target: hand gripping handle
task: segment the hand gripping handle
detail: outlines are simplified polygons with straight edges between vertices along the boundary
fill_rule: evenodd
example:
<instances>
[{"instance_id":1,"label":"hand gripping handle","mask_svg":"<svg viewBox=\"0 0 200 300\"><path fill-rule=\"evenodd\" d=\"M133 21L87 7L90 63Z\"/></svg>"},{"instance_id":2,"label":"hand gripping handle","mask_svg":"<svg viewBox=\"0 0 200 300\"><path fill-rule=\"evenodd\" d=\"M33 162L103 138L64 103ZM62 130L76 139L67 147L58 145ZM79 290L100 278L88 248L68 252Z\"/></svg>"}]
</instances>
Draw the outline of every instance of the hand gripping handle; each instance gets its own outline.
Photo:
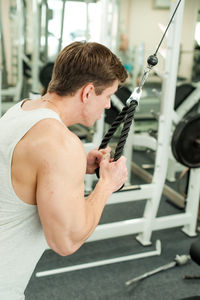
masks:
<instances>
[{"instance_id":1,"label":"hand gripping handle","mask_svg":"<svg viewBox=\"0 0 200 300\"><path fill-rule=\"evenodd\" d=\"M96 176L99 178L100 178L100 173L99 175L100 171L100 168L99 167L95 169ZM116 191L116 192L120 190L124 187L124 184Z\"/></svg>"}]
</instances>

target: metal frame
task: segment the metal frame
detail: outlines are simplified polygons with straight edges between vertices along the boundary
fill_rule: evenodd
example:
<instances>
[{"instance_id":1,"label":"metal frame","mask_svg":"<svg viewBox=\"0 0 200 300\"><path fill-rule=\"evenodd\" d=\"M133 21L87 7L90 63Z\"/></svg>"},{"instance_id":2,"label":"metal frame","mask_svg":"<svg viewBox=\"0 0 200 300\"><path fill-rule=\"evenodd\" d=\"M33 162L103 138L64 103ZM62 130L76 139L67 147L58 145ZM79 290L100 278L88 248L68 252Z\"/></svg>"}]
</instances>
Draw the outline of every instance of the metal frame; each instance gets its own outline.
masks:
<instances>
[{"instance_id":1,"label":"metal frame","mask_svg":"<svg viewBox=\"0 0 200 300\"><path fill-rule=\"evenodd\" d=\"M15 17L17 29L18 46L17 55L17 81L16 86L12 87L8 87L7 89L2 89L1 91L1 95L4 96L12 96L14 101L19 101L20 99L22 89L23 81L23 21L24 17L23 6L23 1L21 0L16 0L17 14Z\"/></svg>"},{"instance_id":2,"label":"metal frame","mask_svg":"<svg viewBox=\"0 0 200 300\"><path fill-rule=\"evenodd\" d=\"M170 139L172 119L172 115L174 104L175 92L177 77L178 62L179 56L180 44L181 32L184 8L184 0L183 0L180 5L176 15L173 21L169 30L167 42L167 52L165 64L165 70L163 78L162 92L161 97L161 109L159 118L158 123L159 128L158 132L157 147L155 167L152 183L156 185L152 199L149 200L145 208L144 217L147 221L145 223L145 227L143 231L137 238L142 244L146 245L150 243L150 239L152 232L152 226L158 210L159 204L163 189L166 177L168 162ZM171 15L174 10L176 4L171 2ZM196 228L193 228L194 233ZM167 225L170 226L171 224Z\"/></svg>"},{"instance_id":3,"label":"metal frame","mask_svg":"<svg viewBox=\"0 0 200 300\"><path fill-rule=\"evenodd\" d=\"M3 58L2 55L3 57L2 52L3 52L2 49L2 28L0 27L0 48L1 52L0 57L0 118L2 114L2 99L1 95L2 85L2 62ZM1 3L0 5L0 17L1 15ZM1 26L1 20L0 22L0 26Z\"/></svg>"},{"instance_id":4,"label":"metal frame","mask_svg":"<svg viewBox=\"0 0 200 300\"><path fill-rule=\"evenodd\" d=\"M39 81L39 69L41 65L40 56L39 58L40 52L40 11L40 1L36 0L32 0L33 18L33 32L34 40L33 38L34 44L33 50L32 52L31 67L32 87L32 91L35 92L40 92L41 85Z\"/></svg>"},{"instance_id":5,"label":"metal frame","mask_svg":"<svg viewBox=\"0 0 200 300\"><path fill-rule=\"evenodd\" d=\"M121 262L128 261L141 258L148 257L161 254L161 244L159 240L157 240L156 243L156 248L155 250L143 253L129 255L127 256L122 257L124 258L119 257L111 259L102 260L100 261L82 264L73 266L65 267L57 269L47 271L39 272L36 273L36 277L41 277L58 274L68 272L89 268L105 265Z\"/></svg>"},{"instance_id":6,"label":"metal frame","mask_svg":"<svg viewBox=\"0 0 200 300\"><path fill-rule=\"evenodd\" d=\"M177 109L174 113L173 118L175 123L177 124L188 112L189 111L199 102L200 104L200 83L198 83L197 82L196 87L191 93L183 102Z\"/></svg>"},{"instance_id":7,"label":"metal frame","mask_svg":"<svg viewBox=\"0 0 200 300\"><path fill-rule=\"evenodd\" d=\"M1 95L2 81L2 72L1 61L0 64L0 118L2 114L2 99ZM0 38L1 40L1 35Z\"/></svg>"}]
</instances>

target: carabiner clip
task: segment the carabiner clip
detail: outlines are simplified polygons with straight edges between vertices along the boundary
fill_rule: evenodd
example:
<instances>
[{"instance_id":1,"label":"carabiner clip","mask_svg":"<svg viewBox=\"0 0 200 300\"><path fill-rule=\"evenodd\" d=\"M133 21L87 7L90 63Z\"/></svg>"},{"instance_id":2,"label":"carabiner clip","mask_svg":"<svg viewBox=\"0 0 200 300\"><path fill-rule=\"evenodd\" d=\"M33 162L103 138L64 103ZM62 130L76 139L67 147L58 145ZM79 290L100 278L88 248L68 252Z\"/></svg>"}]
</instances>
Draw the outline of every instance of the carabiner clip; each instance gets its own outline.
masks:
<instances>
[{"instance_id":1,"label":"carabiner clip","mask_svg":"<svg viewBox=\"0 0 200 300\"><path fill-rule=\"evenodd\" d=\"M133 92L127 100L126 103L127 107L128 106L130 105L132 101L137 101L138 105L139 103L139 101L142 93L142 89L140 87L136 87Z\"/></svg>"}]
</instances>

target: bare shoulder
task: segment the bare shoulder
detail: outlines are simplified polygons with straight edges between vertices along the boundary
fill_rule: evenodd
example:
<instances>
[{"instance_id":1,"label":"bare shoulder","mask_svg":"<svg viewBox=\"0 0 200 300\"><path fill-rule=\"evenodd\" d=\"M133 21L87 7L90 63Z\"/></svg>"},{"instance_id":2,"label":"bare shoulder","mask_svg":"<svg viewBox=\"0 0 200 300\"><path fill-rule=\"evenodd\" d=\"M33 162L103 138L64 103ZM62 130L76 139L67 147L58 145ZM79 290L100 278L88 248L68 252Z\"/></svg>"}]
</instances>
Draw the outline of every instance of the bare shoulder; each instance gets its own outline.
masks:
<instances>
[{"instance_id":1,"label":"bare shoulder","mask_svg":"<svg viewBox=\"0 0 200 300\"><path fill-rule=\"evenodd\" d=\"M25 137L24 142L26 143L27 147L30 151L30 158L38 162L52 160L65 158L70 157L74 160L78 159L81 157L84 161L85 153L83 145L78 137L66 127L62 123L55 119L46 119L41 121L40 121L35 125L29 131Z\"/></svg>"},{"instance_id":2,"label":"bare shoulder","mask_svg":"<svg viewBox=\"0 0 200 300\"><path fill-rule=\"evenodd\" d=\"M65 146L69 145L78 147L83 148L83 146L79 138L71 131L60 122L58 120L54 119L45 119L40 121L36 124L29 131L27 135L27 138L31 138L32 142L40 145L37 146L43 146L48 145L46 146L54 145L55 148L57 145L61 145Z\"/></svg>"},{"instance_id":3,"label":"bare shoulder","mask_svg":"<svg viewBox=\"0 0 200 300\"><path fill-rule=\"evenodd\" d=\"M35 136L38 141L46 141L46 140L50 142L53 141L62 142L66 141L70 142L70 141L78 144L81 146L82 144L77 136L66 127L60 122L58 120L48 118L50 119L44 119L40 121L36 124L33 127L30 131L30 135L31 135L33 139Z\"/></svg>"}]
</instances>

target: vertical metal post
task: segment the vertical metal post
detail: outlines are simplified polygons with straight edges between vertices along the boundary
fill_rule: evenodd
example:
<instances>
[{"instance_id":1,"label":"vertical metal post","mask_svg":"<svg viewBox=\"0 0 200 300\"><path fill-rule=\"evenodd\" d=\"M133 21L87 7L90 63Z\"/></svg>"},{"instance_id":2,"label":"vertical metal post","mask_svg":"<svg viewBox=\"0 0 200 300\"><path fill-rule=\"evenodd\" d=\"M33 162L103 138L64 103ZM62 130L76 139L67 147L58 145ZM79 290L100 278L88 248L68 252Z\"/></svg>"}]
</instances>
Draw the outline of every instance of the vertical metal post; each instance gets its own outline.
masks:
<instances>
[{"instance_id":1,"label":"vertical metal post","mask_svg":"<svg viewBox=\"0 0 200 300\"><path fill-rule=\"evenodd\" d=\"M2 115L2 99L1 95L2 83L2 69L0 65L0 118Z\"/></svg>"},{"instance_id":2,"label":"vertical metal post","mask_svg":"<svg viewBox=\"0 0 200 300\"><path fill-rule=\"evenodd\" d=\"M44 1L45 13L45 27L44 31L45 43L44 53L45 63L49 62L48 61L48 23L49 19L48 4L47 0Z\"/></svg>"},{"instance_id":3,"label":"vertical metal post","mask_svg":"<svg viewBox=\"0 0 200 300\"><path fill-rule=\"evenodd\" d=\"M3 58L2 56L3 52L2 49L3 51L2 46L2 29L0 26L0 47L1 52L0 59L0 118L2 114L2 99L1 95L2 85L2 62ZM0 4L0 19L1 17L1 2ZM0 25L1 27L2 26L1 21L0 20Z\"/></svg>"},{"instance_id":4,"label":"vertical metal post","mask_svg":"<svg viewBox=\"0 0 200 300\"><path fill-rule=\"evenodd\" d=\"M17 15L18 21L17 19L18 25L18 49L17 58L18 62L17 63L17 74L16 91L14 97L14 101L20 101L21 94L23 82L23 64L24 40L24 16L23 5L22 0L18 0L16 1L17 7Z\"/></svg>"},{"instance_id":5,"label":"vertical metal post","mask_svg":"<svg viewBox=\"0 0 200 300\"><path fill-rule=\"evenodd\" d=\"M117 54L119 50L120 40L120 33L121 17L121 13L120 15L121 7L120 8L121 3L120 0L116 0L116 7L118 19L117 26L116 41L116 52Z\"/></svg>"},{"instance_id":6,"label":"vertical metal post","mask_svg":"<svg viewBox=\"0 0 200 300\"><path fill-rule=\"evenodd\" d=\"M32 91L35 92L40 92L40 85L38 77L39 77L39 69L40 61L39 57L40 47L39 25L39 5L38 0L32 0L33 16L32 14L33 22L33 36L32 43L34 43L33 47L32 58Z\"/></svg>"},{"instance_id":7,"label":"vertical metal post","mask_svg":"<svg viewBox=\"0 0 200 300\"><path fill-rule=\"evenodd\" d=\"M155 186L152 198L147 201L144 213L145 223L144 230L138 235L137 239L144 245L150 244L150 240L152 232L152 225L157 213L166 177L168 160L170 143L170 138L172 118L174 105L174 101L177 78L178 65L180 45L182 23L184 10L184 0L182 0L169 30L167 44L167 52L165 64L165 71L162 88L161 107L161 113L159 119L159 126L155 167L152 183ZM176 3L171 0L171 7L170 11L172 15L175 8Z\"/></svg>"},{"instance_id":8,"label":"vertical metal post","mask_svg":"<svg viewBox=\"0 0 200 300\"><path fill-rule=\"evenodd\" d=\"M103 24L103 26L101 26L101 36L100 40L104 45L108 47L109 46L108 43L108 32L107 34L108 26L108 1L110 0L102 0L102 11L101 24Z\"/></svg>"},{"instance_id":9,"label":"vertical metal post","mask_svg":"<svg viewBox=\"0 0 200 300\"><path fill-rule=\"evenodd\" d=\"M88 0L84 1L86 2L86 29L85 33L86 41L89 41L90 36L89 31L89 1Z\"/></svg>"},{"instance_id":10,"label":"vertical metal post","mask_svg":"<svg viewBox=\"0 0 200 300\"><path fill-rule=\"evenodd\" d=\"M66 0L63 0L62 13L61 20L61 24L60 35L58 49L58 53L61 51L63 38L63 34L64 22L65 12L65 8Z\"/></svg>"},{"instance_id":11,"label":"vertical metal post","mask_svg":"<svg viewBox=\"0 0 200 300\"><path fill-rule=\"evenodd\" d=\"M114 21L115 5L115 0L110 0L109 10L109 14L108 16L110 20L108 21L110 21L109 25L110 29L109 36L109 47L114 53L115 51L115 46L114 48L115 39L113 35L113 25Z\"/></svg>"}]
</instances>

